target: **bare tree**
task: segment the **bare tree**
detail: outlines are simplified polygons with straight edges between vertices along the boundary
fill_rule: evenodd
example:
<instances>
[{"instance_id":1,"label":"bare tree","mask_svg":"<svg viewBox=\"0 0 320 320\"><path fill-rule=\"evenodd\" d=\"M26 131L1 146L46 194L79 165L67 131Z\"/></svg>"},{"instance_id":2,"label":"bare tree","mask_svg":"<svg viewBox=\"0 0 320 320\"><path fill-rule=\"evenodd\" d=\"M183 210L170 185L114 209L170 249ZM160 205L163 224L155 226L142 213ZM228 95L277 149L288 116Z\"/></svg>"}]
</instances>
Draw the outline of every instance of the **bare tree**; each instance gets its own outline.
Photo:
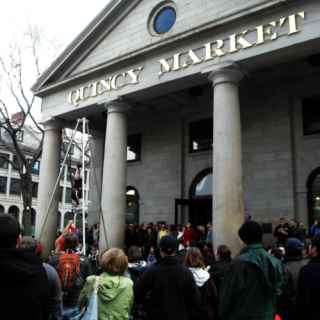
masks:
<instances>
[{"instance_id":1,"label":"bare tree","mask_svg":"<svg viewBox=\"0 0 320 320\"><path fill-rule=\"evenodd\" d=\"M18 173L20 177L22 198L23 200L23 223L26 235L31 233L32 195L33 184L32 179L32 174L33 168L41 155L44 135L43 128L39 124L33 114L35 102L35 96L26 88L28 81L28 77L32 82L40 75L39 56L38 49L40 42L40 34L37 28L29 26L22 43L11 46L8 56L6 57L0 55L0 77L2 88L0 95L0 125L1 133L0 142L4 148L11 152L14 156L15 162L3 156L0 156L3 160L8 162ZM18 141L22 133L27 126L32 128L36 131L39 138L37 145L28 148L23 144ZM31 72L34 72L34 77L30 79Z\"/></svg>"}]
</instances>

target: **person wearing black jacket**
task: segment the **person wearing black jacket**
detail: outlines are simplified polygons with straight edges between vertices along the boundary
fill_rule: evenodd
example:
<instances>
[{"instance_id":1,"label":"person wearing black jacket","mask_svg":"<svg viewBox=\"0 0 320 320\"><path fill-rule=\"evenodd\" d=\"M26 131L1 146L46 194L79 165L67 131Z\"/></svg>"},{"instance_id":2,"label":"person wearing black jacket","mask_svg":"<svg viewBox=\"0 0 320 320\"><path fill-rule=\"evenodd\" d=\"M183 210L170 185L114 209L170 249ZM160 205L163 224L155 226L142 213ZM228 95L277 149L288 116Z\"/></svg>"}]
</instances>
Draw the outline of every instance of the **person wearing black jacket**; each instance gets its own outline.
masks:
<instances>
[{"instance_id":1,"label":"person wearing black jacket","mask_svg":"<svg viewBox=\"0 0 320 320\"><path fill-rule=\"evenodd\" d=\"M17 243L20 235L20 226L16 219L7 214L0 214L0 287L1 319L20 320L20 319L31 320L49 320L49 285L46 273L41 260L37 257L35 253L25 250L16 248Z\"/></svg>"},{"instance_id":2,"label":"person wearing black jacket","mask_svg":"<svg viewBox=\"0 0 320 320\"><path fill-rule=\"evenodd\" d=\"M311 259L309 263L302 268L299 275L298 284L296 303L297 315L297 319L319 320L320 318L319 298L320 286L320 236L316 236L312 241L310 253Z\"/></svg>"},{"instance_id":3,"label":"person wearing black jacket","mask_svg":"<svg viewBox=\"0 0 320 320\"><path fill-rule=\"evenodd\" d=\"M160 247L162 259L159 263L148 268L141 277L134 287L135 299L137 303L145 303L146 307L146 311L148 319L157 320L186 320L190 319L191 311L199 308L200 304L200 294L192 274L185 266L181 265L176 257L177 242L172 236L164 236L160 242ZM145 297L149 298L145 302Z\"/></svg>"}]
</instances>

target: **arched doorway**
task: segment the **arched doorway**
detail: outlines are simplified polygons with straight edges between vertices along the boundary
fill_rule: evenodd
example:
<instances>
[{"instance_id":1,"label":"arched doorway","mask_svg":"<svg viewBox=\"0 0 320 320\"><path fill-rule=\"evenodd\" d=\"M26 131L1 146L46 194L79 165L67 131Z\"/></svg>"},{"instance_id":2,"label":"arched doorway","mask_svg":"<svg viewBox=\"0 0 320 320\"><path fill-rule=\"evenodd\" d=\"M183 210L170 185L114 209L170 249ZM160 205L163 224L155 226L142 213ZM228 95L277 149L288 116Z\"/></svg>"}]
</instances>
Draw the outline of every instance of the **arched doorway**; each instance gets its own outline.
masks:
<instances>
[{"instance_id":1,"label":"arched doorway","mask_svg":"<svg viewBox=\"0 0 320 320\"><path fill-rule=\"evenodd\" d=\"M5 213L5 209L3 205L0 204L0 213L3 214Z\"/></svg>"},{"instance_id":2,"label":"arched doorway","mask_svg":"<svg viewBox=\"0 0 320 320\"><path fill-rule=\"evenodd\" d=\"M127 187L126 196L126 223L129 224L135 224L139 223L139 198L140 200L139 194L136 188L129 186Z\"/></svg>"},{"instance_id":3,"label":"arched doorway","mask_svg":"<svg viewBox=\"0 0 320 320\"><path fill-rule=\"evenodd\" d=\"M206 225L207 223L212 221L212 179L213 181L212 172L212 168L208 168L200 172L194 179L191 185L189 193L190 202L189 211L189 216L190 222L194 225Z\"/></svg>"},{"instance_id":4,"label":"arched doorway","mask_svg":"<svg viewBox=\"0 0 320 320\"><path fill-rule=\"evenodd\" d=\"M18 222L19 220L19 213L20 211L18 207L16 206L13 206L9 207L8 213L14 217Z\"/></svg>"},{"instance_id":5,"label":"arched doorway","mask_svg":"<svg viewBox=\"0 0 320 320\"><path fill-rule=\"evenodd\" d=\"M308 216L309 224L312 225L315 219L320 219L320 167L319 167L312 171L308 178L307 183L307 190L308 212Z\"/></svg>"}]
</instances>

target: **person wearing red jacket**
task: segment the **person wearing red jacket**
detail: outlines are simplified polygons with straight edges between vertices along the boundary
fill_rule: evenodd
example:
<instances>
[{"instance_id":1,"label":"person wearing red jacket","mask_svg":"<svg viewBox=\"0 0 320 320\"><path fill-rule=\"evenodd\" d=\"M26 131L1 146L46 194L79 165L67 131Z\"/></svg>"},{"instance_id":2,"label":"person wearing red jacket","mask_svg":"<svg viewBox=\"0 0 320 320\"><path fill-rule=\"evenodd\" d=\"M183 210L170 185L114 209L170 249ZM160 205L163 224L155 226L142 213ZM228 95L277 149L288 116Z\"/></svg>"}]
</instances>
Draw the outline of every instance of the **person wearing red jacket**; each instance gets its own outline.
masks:
<instances>
[{"instance_id":1,"label":"person wearing red jacket","mask_svg":"<svg viewBox=\"0 0 320 320\"><path fill-rule=\"evenodd\" d=\"M192 243L193 239L193 232L190 221L188 222L185 227L183 231L182 242L183 246L186 247L187 247Z\"/></svg>"}]
</instances>

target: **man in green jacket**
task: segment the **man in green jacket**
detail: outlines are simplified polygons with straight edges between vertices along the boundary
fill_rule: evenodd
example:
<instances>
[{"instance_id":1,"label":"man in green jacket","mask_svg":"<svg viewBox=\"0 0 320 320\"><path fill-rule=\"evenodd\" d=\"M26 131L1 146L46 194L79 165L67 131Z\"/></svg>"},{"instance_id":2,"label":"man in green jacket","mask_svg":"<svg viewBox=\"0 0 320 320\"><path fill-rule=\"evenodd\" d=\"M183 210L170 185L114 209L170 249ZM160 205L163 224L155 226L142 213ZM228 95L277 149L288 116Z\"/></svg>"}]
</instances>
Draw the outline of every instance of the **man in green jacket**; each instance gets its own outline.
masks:
<instances>
[{"instance_id":1,"label":"man in green jacket","mask_svg":"<svg viewBox=\"0 0 320 320\"><path fill-rule=\"evenodd\" d=\"M239 230L239 237L247 246L241 251L239 256L234 259L228 271L222 284L219 309L220 319L225 320L273 320L276 313L277 297L280 295L284 277L281 262L266 252L262 245L262 240L263 232L261 227L257 222L251 221L247 221Z\"/></svg>"}]
</instances>

